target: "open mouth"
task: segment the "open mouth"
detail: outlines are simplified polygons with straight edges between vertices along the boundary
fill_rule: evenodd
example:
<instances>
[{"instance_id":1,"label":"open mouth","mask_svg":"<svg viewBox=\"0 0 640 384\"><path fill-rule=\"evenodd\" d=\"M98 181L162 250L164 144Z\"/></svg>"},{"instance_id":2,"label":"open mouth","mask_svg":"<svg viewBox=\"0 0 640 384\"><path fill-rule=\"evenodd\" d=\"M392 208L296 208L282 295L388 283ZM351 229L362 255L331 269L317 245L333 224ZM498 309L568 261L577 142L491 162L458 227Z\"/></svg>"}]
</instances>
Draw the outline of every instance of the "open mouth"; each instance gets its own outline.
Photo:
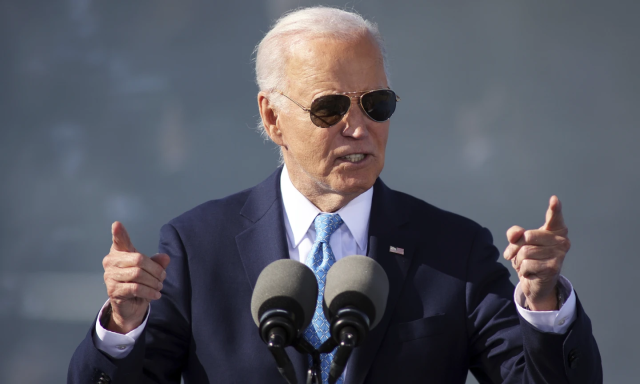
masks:
<instances>
[{"instance_id":1,"label":"open mouth","mask_svg":"<svg viewBox=\"0 0 640 384\"><path fill-rule=\"evenodd\" d=\"M353 163L357 163L360 162L365 159L366 155L364 154L352 154L345 156L339 158L342 160Z\"/></svg>"}]
</instances>

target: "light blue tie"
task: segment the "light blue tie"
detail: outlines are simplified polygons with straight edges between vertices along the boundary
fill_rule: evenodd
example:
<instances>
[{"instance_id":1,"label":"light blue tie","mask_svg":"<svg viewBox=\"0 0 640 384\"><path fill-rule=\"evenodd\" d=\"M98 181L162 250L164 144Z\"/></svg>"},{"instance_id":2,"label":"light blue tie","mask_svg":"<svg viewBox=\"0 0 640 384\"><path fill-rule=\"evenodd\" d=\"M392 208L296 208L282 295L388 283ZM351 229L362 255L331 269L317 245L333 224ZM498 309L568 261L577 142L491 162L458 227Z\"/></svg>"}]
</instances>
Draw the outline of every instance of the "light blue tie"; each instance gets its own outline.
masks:
<instances>
[{"instance_id":1,"label":"light blue tie","mask_svg":"<svg viewBox=\"0 0 640 384\"><path fill-rule=\"evenodd\" d=\"M330 337L330 325L324 315L323 308L323 298L327 273L336 260L329 243L330 236L344 223L338 214L320 214L315 218L314 223L316 234L316 238L310 253L306 259L306 265L310 267L316 276L319 286L317 303L315 313L311 323L304 333L304 338L317 348L326 340ZM325 354L321 354L321 374L323 384L327 383L331 363L335 354L332 352ZM342 376L337 382L337 384L343 384Z\"/></svg>"}]
</instances>

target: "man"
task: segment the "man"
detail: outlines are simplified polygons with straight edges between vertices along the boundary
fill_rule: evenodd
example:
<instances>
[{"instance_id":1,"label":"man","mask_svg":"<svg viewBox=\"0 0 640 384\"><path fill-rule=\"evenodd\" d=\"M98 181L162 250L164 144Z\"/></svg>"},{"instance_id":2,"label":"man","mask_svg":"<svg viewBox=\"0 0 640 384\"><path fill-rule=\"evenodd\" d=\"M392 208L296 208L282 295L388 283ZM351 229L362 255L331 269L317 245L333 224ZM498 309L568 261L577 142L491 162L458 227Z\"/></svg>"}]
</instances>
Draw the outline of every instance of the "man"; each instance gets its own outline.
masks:
<instances>
[{"instance_id":1,"label":"man","mask_svg":"<svg viewBox=\"0 0 640 384\"><path fill-rule=\"evenodd\" d=\"M94 326L75 353L69 369L69 382L140 382L179 383L181 374L188 383L284 383L257 331L250 313L250 297L260 271L273 260L289 257L311 266L323 287L322 275L336 260L351 254L366 254L381 264L389 277L390 289L386 312L378 325L352 356L343 379L345 383L463 383L470 369L480 382L602 383L601 361L589 321L569 282L559 275L569 243L559 200L552 196L544 225L535 231L513 226L506 234L510 243L504 254L518 273L521 282L516 290L509 282L509 272L496 261L498 255L488 231L475 223L388 188L378 177L384 165L390 118L398 98L389 88L381 39L375 26L352 13L329 8L308 8L291 13L279 21L258 46L256 62L259 110L266 135L280 147L284 166L256 187L220 200L208 202L171 221L161 229L160 253L150 258L138 253L120 222L112 226L113 246L103 262L109 300L103 307ZM314 323L326 321L319 313L303 336L316 345L326 337ZM305 382L307 359L288 348L300 382ZM330 363L332 355L324 355L323 372Z\"/></svg>"}]
</instances>

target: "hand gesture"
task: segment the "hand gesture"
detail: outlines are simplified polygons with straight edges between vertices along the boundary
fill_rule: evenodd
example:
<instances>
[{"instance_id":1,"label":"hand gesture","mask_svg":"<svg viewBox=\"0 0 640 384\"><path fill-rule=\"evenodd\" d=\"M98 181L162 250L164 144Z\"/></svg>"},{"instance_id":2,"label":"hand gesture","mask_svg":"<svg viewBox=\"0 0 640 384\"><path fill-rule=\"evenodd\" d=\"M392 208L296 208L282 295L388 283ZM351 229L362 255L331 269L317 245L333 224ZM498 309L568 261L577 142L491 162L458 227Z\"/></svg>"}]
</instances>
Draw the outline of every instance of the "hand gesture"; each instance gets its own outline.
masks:
<instances>
[{"instance_id":1,"label":"hand gesture","mask_svg":"<svg viewBox=\"0 0 640 384\"><path fill-rule=\"evenodd\" d=\"M564 222L560 200L555 196L551 196L549 203L545 224L537 230L527 230L518 226L511 227L507 232L507 238L510 244L505 249L504 258L511 261L513 268L517 271L522 290L526 298L527 304L531 310L538 311L556 310L558 306L556 285L560 274L564 258L570 247L570 242L567 236L568 230Z\"/></svg>"},{"instance_id":2,"label":"hand gesture","mask_svg":"<svg viewBox=\"0 0 640 384\"><path fill-rule=\"evenodd\" d=\"M103 258L104 278L111 306L111 318L106 328L114 332L125 334L138 327L143 322L150 301L161 298L161 291L166 274L165 270L171 260L167 254L159 254L149 257L137 252L131 241L127 232L123 225L117 221L112 224L112 246L108 255Z\"/></svg>"}]
</instances>

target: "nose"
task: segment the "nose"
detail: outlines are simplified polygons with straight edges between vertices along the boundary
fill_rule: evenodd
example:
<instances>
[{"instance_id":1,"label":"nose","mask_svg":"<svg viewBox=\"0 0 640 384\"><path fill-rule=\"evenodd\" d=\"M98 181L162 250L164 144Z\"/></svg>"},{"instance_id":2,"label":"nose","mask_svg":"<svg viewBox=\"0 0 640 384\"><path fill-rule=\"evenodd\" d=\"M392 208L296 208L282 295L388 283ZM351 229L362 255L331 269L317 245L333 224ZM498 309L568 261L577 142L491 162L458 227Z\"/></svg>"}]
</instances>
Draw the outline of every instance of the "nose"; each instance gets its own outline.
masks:
<instances>
[{"instance_id":1,"label":"nose","mask_svg":"<svg viewBox=\"0 0 640 384\"><path fill-rule=\"evenodd\" d=\"M360 105L360 101L358 97L351 97L351 106L344 118L346 124L342 132L342 136L351 137L355 139L361 139L367 136L369 127L368 124L373 122L364 113Z\"/></svg>"}]
</instances>

